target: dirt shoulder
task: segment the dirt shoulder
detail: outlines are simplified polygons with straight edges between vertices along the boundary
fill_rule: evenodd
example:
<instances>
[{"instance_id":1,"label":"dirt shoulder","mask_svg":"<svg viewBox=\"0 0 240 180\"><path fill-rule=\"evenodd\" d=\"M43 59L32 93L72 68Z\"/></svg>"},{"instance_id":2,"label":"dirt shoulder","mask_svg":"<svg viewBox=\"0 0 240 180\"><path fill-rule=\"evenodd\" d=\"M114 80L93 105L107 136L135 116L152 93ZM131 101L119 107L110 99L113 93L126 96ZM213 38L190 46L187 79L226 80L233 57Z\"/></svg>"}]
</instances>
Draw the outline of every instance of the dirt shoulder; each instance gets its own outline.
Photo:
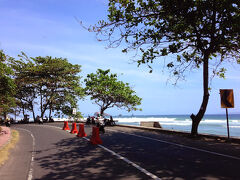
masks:
<instances>
[{"instance_id":1,"label":"dirt shoulder","mask_svg":"<svg viewBox=\"0 0 240 180\"><path fill-rule=\"evenodd\" d=\"M1 153L0 160L0 166L4 164L4 162L8 159L10 151L9 153L9 151L13 148L14 148L16 143L17 143L19 139L19 135L18 131L14 130L10 130L10 128L2 127L5 132L3 132L5 133L0 135L0 155Z\"/></svg>"}]
</instances>

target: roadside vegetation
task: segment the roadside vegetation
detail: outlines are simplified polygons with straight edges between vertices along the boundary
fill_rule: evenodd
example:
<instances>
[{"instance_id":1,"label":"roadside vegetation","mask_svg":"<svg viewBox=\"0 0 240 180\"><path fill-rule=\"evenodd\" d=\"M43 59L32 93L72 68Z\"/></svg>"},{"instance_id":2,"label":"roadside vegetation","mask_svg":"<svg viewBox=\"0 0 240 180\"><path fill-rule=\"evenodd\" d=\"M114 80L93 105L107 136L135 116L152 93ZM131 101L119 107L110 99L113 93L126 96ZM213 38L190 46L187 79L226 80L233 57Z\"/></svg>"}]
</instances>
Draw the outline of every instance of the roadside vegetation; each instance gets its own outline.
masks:
<instances>
[{"instance_id":1,"label":"roadside vegetation","mask_svg":"<svg viewBox=\"0 0 240 180\"><path fill-rule=\"evenodd\" d=\"M117 74L114 74L110 73L110 69L106 70L98 69L96 73L92 73L87 75L88 76L84 80L86 84L85 91L86 95L90 96L91 100L92 100L99 106L100 110L100 115L103 115L106 109L116 107L122 109L126 109L128 112L134 110L134 111L142 109L136 107L141 104L142 99L137 96L135 91L131 88L129 84L118 80L117 78Z\"/></svg>"},{"instance_id":2,"label":"roadside vegetation","mask_svg":"<svg viewBox=\"0 0 240 180\"><path fill-rule=\"evenodd\" d=\"M230 62L236 64L240 64L240 58L239 54L240 44L240 5L239 1L231 0L224 0L220 1L212 0L207 1L203 0L194 1L190 0L183 1L171 0L109 0L108 7L108 19L99 21L99 23L87 29L91 32L95 32L99 41L107 41L109 47L125 46L122 51L125 53L132 51L136 51L135 60L138 65L146 64L150 69L150 73L153 70L151 64L158 60L163 61L163 64L169 69L171 77L176 80L174 84L179 80L185 78L185 73L200 68L203 72L203 98L198 113L190 116L192 120L192 126L191 135L195 137L198 133L198 126L206 111L210 94L210 77L218 76L225 79L226 68L222 66L223 62ZM167 59L160 57L169 57Z\"/></svg>"},{"instance_id":3,"label":"roadside vegetation","mask_svg":"<svg viewBox=\"0 0 240 180\"><path fill-rule=\"evenodd\" d=\"M32 116L35 120L36 116L35 110L36 108L40 109L40 117L45 118L47 110L49 119L54 111L58 115L68 115L68 116L72 114L72 109L77 107L78 100L84 98L84 92L82 86L80 82L81 77L78 75L81 71L81 65L74 65L68 62L68 60L64 58L52 58L51 56L41 57L29 57L23 52L19 56L20 60L13 60L10 65L14 71L14 81L17 87L16 94L16 98L18 103L18 107L21 109L23 116L26 110L32 112Z\"/></svg>"},{"instance_id":4,"label":"roadside vegetation","mask_svg":"<svg viewBox=\"0 0 240 180\"><path fill-rule=\"evenodd\" d=\"M0 51L0 115L2 115L5 119L7 115L7 114L14 111L14 109L16 106L16 100L14 96L15 96L16 92L16 83L15 85L14 80L12 77L13 73L14 73L12 69L9 65L8 63L14 59L12 58L7 55L1 50Z\"/></svg>"},{"instance_id":5,"label":"roadside vegetation","mask_svg":"<svg viewBox=\"0 0 240 180\"><path fill-rule=\"evenodd\" d=\"M17 59L8 56L1 51L1 56L0 67L1 71L0 82L0 116L3 115L5 120L8 113L11 113L17 115L21 115L24 117L30 113L34 120L35 121L39 115L39 109L40 111L40 116L43 120L46 116L49 119L53 116L61 118L65 116L77 118L83 117L80 111L73 115L73 108L77 109L78 101L83 100L85 96L90 96L100 108L101 114L107 109L112 107L123 108L129 111L141 109L136 107L141 104L141 100L127 83L117 80L117 74L110 74L110 70L97 70L96 74L92 73L88 74L84 85L81 81L81 66L72 64L65 58L60 58L48 56L44 57L29 57L23 52L19 55Z\"/></svg>"},{"instance_id":6,"label":"roadside vegetation","mask_svg":"<svg viewBox=\"0 0 240 180\"><path fill-rule=\"evenodd\" d=\"M78 100L83 99L84 95L82 84L80 82L81 77L79 74L81 71L81 66L70 64L66 58L53 58L49 56L43 57L29 57L23 52L15 59L6 55L1 50L1 59L0 64L1 72L0 81L1 85L0 88L0 115L4 115L5 120L8 113L17 113L18 116L21 112L23 116L29 113L32 113L32 117L36 120L36 109L40 109L40 117L44 118L46 116L51 117L54 112L56 116L72 115L72 109L77 107ZM80 116L82 115L78 112L76 116Z\"/></svg>"}]
</instances>

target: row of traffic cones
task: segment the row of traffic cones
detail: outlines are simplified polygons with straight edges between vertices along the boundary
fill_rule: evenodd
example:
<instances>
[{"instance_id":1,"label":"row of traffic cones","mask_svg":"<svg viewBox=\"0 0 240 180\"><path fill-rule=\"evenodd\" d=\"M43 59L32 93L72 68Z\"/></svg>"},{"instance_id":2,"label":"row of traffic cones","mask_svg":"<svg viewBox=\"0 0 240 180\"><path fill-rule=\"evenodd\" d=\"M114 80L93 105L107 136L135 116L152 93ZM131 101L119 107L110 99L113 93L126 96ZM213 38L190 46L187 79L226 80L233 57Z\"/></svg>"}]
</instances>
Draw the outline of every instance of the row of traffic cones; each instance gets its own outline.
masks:
<instances>
[{"instance_id":1,"label":"row of traffic cones","mask_svg":"<svg viewBox=\"0 0 240 180\"><path fill-rule=\"evenodd\" d=\"M72 123L72 128L70 132L70 133L75 134L77 134L77 137L86 137L87 135L84 130L84 124L80 123L79 126L79 131L77 130L77 126L75 122ZM90 141L91 143L96 145L97 144L102 144L102 140L100 139L99 132L99 128L97 127L92 127L92 135ZM70 130L69 126L68 125L68 121L64 121L64 125L63 130Z\"/></svg>"}]
</instances>

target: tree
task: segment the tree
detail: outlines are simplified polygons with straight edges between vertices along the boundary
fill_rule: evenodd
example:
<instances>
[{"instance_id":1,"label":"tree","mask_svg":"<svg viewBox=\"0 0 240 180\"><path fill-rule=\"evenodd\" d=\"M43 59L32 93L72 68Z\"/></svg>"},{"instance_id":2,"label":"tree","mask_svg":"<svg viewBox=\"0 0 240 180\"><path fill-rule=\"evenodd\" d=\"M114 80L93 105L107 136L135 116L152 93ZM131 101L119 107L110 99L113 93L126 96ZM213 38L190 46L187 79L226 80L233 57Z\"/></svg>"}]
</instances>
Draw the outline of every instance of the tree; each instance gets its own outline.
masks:
<instances>
[{"instance_id":1,"label":"tree","mask_svg":"<svg viewBox=\"0 0 240 180\"><path fill-rule=\"evenodd\" d=\"M25 53L22 52L19 56L20 60L14 59L13 58L10 62L11 67L14 71L14 76L13 74L14 81L17 87L15 96L18 101L17 105L22 111L23 116L25 116L26 112L27 111L31 111L33 114L33 119L35 119L35 115L34 106L38 103L34 101L36 100L38 94L37 93L35 82L32 75L34 70L33 70L35 65L34 64L33 60L27 57Z\"/></svg>"},{"instance_id":2,"label":"tree","mask_svg":"<svg viewBox=\"0 0 240 180\"><path fill-rule=\"evenodd\" d=\"M52 111L60 111L64 114L69 115L69 111L66 111L66 109L72 109L73 107L77 107L77 102L79 98L83 98L84 94L83 88L81 87L80 80L81 77L77 74L81 72L80 66L69 63L67 59L59 58L53 58L49 56L43 57L28 58L26 54L22 52L18 61L13 61L12 64L13 69L15 69L15 80L18 87L17 97L22 103L22 109L26 108L33 112L33 117L35 120L34 104L39 104L42 119L48 109L50 118Z\"/></svg>"},{"instance_id":3,"label":"tree","mask_svg":"<svg viewBox=\"0 0 240 180\"><path fill-rule=\"evenodd\" d=\"M109 108L115 107L120 108L124 108L129 111L134 110L138 110L137 106L141 104L141 98L139 98L136 94L135 96L135 91L130 87L128 83L126 83L117 80L117 74L110 74L110 70L109 69L105 71L100 69L98 69L96 73L97 74L92 73L87 75L87 78L83 79L86 85L85 90L87 95L91 96L91 100L95 100L95 102L99 107L100 105L100 114L103 115L104 111Z\"/></svg>"},{"instance_id":4,"label":"tree","mask_svg":"<svg viewBox=\"0 0 240 180\"><path fill-rule=\"evenodd\" d=\"M203 71L203 96L202 103L197 115L191 114L192 124L191 136L198 135L198 126L205 113L209 98L209 66L213 64L213 75L224 77L226 69L220 66L223 61L229 60L239 63L240 31L240 1L230 0L195 0L197 1L189 0L182 1L172 0L109 0L109 8L108 21L101 21L93 27L89 27L89 31L95 31L99 39L108 41L110 47L120 46L121 42L125 42L126 47L122 52L127 52L135 49L141 58L137 60L138 65L146 64L151 68L150 64L159 57L168 56L174 56L173 60L167 63L167 66L177 79L184 77L184 71L202 67Z\"/></svg>"},{"instance_id":5,"label":"tree","mask_svg":"<svg viewBox=\"0 0 240 180\"><path fill-rule=\"evenodd\" d=\"M63 111L67 107L71 109L77 106L77 102L78 98L82 98L84 95L83 89L80 84L80 76L76 75L81 72L80 65L73 65L66 60L68 59L58 58L53 58L49 56L45 57L37 57L33 59L36 63L36 67L37 79L36 79L38 86L38 90L40 93L41 117L48 108L49 110L49 117L53 109L54 110L59 110ZM64 111L66 115L70 114L66 112L68 111Z\"/></svg>"},{"instance_id":6,"label":"tree","mask_svg":"<svg viewBox=\"0 0 240 180\"><path fill-rule=\"evenodd\" d=\"M1 49L0 51L0 115L3 115L5 119L7 115L7 113L12 112L13 112L13 109L16 105L16 99L14 98L16 85L15 85L13 80L10 76L14 73L13 72L7 63L8 63L9 60L14 59L6 55Z\"/></svg>"}]
</instances>

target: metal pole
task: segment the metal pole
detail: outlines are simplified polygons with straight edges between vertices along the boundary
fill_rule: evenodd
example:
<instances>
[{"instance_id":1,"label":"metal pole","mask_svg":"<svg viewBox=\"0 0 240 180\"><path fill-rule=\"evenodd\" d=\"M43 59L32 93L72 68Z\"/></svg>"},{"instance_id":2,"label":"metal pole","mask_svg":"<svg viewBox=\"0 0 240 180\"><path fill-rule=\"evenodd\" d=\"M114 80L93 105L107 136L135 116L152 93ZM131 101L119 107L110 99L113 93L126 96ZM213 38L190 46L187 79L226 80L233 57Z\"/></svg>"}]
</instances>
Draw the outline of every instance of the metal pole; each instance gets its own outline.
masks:
<instances>
[{"instance_id":1,"label":"metal pole","mask_svg":"<svg viewBox=\"0 0 240 180\"><path fill-rule=\"evenodd\" d=\"M228 140L230 136L229 133L229 127L228 114L228 109L226 107L226 112L227 124L227 128L228 138Z\"/></svg>"}]
</instances>

